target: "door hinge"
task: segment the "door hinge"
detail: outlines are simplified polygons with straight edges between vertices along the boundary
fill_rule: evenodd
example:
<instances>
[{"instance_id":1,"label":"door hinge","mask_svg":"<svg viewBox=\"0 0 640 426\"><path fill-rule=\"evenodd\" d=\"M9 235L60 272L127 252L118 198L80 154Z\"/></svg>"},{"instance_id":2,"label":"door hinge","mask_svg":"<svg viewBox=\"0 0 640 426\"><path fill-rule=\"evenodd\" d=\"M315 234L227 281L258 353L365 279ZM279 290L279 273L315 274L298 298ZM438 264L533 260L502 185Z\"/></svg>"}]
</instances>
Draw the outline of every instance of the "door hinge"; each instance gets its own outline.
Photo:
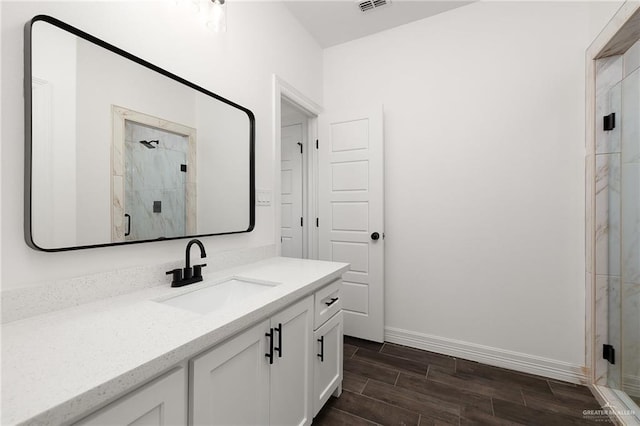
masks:
<instances>
[{"instance_id":1,"label":"door hinge","mask_svg":"<svg viewBox=\"0 0 640 426\"><path fill-rule=\"evenodd\" d=\"M300 154L304 153L303 152L303 144L301 142L297 142L297 143L300 147Z\"/></svg>"},{"instance_id":2,"label":"door hinge","mask_svg":"<svg viewBox=\"0 0 640 426\"><path fill-rule=\"evenodd\" d=\"M303 226L303 217L301 217L300 220L300 226Z\"/></svg>"},{"instance_id":3,"label":"door hinge","mask_svg":"<svg viewBox=\"0 0 640 426\"><path fill-rule=\"evenodd\" d=\"M316 140L316 149L320 148L319 147L319 142L317 138Z\"/></svg>"},{"instance_id":4,"label":"door hinge","mask_svg":"<svg viewBox=\"0 0 640 426\"><path fill-rule=\"evenodd\" d=\"M187 165L185 164L181 164L180 167L181 172L187 172Z\"/></svg>"},{"instance_id":5,"label":"door hinge","mask_svg":"<svg viewBox=\"0 0 640 426\"><path fill-rule=\"evenodd\" d=\"M603 117L603 130L605 131L609 131L614 129L615 127L615 113L612 113L608 115Z\"/></svg>"},{"instance_id":6,"label":"door hinge","mask_svg":"<svg viewBox=\"0 0 640 426\"><path fill-rule=\"evenodd\" d=\"M603 359L607 360L610 363L615 365L615 350L613 346L608 344L603 344Z\"/></svg>"},{"instance_id":7,"label":"door hinge","mask_svg":"<svg viewBox=\"0 0 640 426\"><path fill-rule=\"evenodd\" d=\"M316 227L319 227L319 218L316 218Z\"/></svg>"}]
</instances>

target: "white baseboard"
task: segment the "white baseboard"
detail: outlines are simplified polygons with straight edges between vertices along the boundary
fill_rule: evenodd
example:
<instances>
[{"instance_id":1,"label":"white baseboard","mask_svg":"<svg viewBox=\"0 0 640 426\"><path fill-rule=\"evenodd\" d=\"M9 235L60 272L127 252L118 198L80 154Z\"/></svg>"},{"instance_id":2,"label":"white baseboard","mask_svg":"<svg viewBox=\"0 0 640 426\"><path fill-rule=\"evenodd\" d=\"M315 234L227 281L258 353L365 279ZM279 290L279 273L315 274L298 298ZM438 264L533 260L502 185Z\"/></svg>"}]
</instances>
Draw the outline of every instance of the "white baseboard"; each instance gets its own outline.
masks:
<instances>
[{"instance_id":1,"label":"white baseboard","mask_svg":"<svg viewBox=\"0 0 640 426\"><path fill-rule=\"evenodd\" d=\"M582 384L587 384L588 380L584 372L586 368L582 366L537 356L456 340L390 327L385 327L385 341L398 344L448 355L454 357L470 360L494 366L568 382Z\"/></svg>"},{"instance_id":2,"label":"white baseboard","mask_svg":"<svg viewBox=\"0 0 640 426\"><path fill-rule=\"evenodd\" d=\"M627 375L623 377L623 390L628 394L634 397L640 397L640 376Z\"/></svg>"}]
</instances>

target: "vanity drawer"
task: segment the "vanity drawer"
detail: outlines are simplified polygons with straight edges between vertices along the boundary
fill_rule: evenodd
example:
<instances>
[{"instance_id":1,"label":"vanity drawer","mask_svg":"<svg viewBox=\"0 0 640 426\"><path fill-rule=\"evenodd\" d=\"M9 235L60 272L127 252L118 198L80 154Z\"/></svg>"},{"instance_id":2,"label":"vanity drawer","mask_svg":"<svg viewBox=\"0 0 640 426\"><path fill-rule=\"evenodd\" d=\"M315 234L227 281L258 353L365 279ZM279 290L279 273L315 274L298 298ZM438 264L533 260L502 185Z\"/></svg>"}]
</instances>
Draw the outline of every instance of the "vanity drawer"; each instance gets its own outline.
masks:
<instances>
[{"instance_id":1,"label":"vanity drawer","mask_svg":"<svg viewBox=\"0 0 640 426\"><path fill-rule=\"evenodd\" d=\"M340 291L342 284L342 280L339 279L319 290L315 294L315 306L314 329L316 329L322 325L336 313L342 309L342 301L340 297Z\"/></svg>"}]
</instances>

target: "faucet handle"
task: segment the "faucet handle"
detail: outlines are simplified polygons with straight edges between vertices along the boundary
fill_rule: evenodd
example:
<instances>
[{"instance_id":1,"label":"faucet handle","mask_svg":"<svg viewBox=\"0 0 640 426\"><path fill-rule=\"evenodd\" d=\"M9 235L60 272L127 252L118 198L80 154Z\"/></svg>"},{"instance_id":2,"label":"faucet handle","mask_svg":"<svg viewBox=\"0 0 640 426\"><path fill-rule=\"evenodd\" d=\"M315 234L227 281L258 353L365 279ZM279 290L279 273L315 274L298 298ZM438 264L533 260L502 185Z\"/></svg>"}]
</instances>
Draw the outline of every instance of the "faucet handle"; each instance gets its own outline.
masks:
<instances>
[{"instance_id":1,"label":"faucet handle","mask_svg":"<svg viewBox=\"0 0 640 426\"><path fill-rule=\"evenodd\" d=\"M182 270L179 268L169 271L166 272L166 275L173 275L173 279L172 283L174 283L178 282L182 280Z\"/></svg>"},{"instance_id":2,"label":"faucet handle","mask_svg":"<svg viewBox=\"0 0 640 426\"><path fill-rule=\"evenodd\" d=\"M194 278L201 277L202 275L202 268L207 266L207 264L201 264L197 265L194 265L193 268L193 274Z\"/></svg>"}]
</instances>

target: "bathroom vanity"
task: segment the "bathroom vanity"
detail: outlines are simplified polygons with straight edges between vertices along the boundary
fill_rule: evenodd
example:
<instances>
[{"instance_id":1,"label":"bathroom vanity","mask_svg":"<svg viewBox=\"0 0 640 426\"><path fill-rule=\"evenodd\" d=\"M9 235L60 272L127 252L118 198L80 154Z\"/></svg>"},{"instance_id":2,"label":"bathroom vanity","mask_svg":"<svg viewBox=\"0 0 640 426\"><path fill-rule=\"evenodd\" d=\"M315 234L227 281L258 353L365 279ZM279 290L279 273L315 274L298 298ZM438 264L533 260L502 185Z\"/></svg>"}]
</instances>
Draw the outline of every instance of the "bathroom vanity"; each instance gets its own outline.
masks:
<instances>
[{"instance_id":1,"label":"bathroom vanity","mask_svg":"<svg viewBox=\"0 0 640 426\"><path fill-rule=\"evenodd\" d=\"M95 425L142 424L148 425L309 424L331 394L340 395L342 379L342 325L341 278L349 264L275 257L223 270L210 263L190 266L190 245L198 243L201 259L206 256L203 244L194 238L187 244L185 269L170 265L148 265L149 274L136 277L118 270L99 279L79 276L66 281L3 296L3 320L10 318L2 327L3 357L2 424ZM35 250L54 252L248 232L255 226L255 119L252 111L51 16L37 15L27 22L24 29L25 109L25 242ZM60 163L50 153L54 151L75 153ZM170 288L165 272L173 276Z\"/></svg>"},{"instance_id":2,"label":"bathroom vanity","mask_svg":"<svg viewBox=\"0 0 640 426\"><path fill-rule=\"evenodd\" d=\"M250 264L209 274L202 283L174 289L164 285L2 325L3 344L13 348L2 355L3 381L15 385L2 390L2 424L68 424L91 425L118 424L170 424L217 425L230 424L308 424L332 394L340 395L342 380L342 307L340 295L341 278L349 264L275 257Z\"/></svg>"}]
</instances>

